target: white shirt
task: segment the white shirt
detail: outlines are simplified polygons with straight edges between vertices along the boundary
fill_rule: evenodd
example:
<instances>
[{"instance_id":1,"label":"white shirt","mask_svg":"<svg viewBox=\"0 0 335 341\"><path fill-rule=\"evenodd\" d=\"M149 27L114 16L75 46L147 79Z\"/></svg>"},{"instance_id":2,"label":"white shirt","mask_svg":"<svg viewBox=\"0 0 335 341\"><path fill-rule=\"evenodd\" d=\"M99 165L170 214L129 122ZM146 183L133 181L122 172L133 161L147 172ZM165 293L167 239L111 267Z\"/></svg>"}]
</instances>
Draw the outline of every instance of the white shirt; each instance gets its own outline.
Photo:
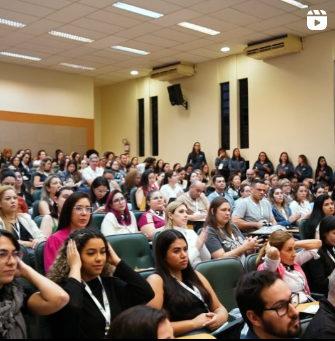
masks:
<instances>
[{"instance_id":1,"label":"white shirt","mask_svg":"<svg viewBox=\"0 0 335 341\"><path fill-rule=\"evenodd\" d=\"M162 187L160 191L168 200L171 198L177 198L178 193L184 193L184 192L180 185L178 184L175 185L175 189L172 189L170 185L168 184L163 186Z\"/></svg>"},{"instance_id":2,"label":"white shirt","mask_svg":"<svg viewBox=\"0 0 335 341\"><path fill-rule=\"evenodd\" d=\"M133 212L130 212L131 218L131 225L129 226L121 226L113 213L108 213L104 219L103 224L102 222L101 232L105 235L103 236L119 235L135 233L136 233L140 232L138 231L137 222Z\"/></svg>"},{"instance_id":3,"label":"white shirt","mask_svg":"<svg viewBox=\"0 0 335 341\"><path fill-rule=\"evenodd\" d=\"M96 171L92 171L94 170L90 167L87 167L82 173L83 178L87 181L88 180L94 180L98 177L102 177L104 172L103 168L97 168Z\"/></svg>"},{"instance_id":4,"label":"white shirt","mask_svg":"<svg viewBox=\"0 0 335 341\"><path fill-rule=\"evenodd\" d=\"M305 200L302 204L300 204L296 201L294 201L290 204L291 212L292 210L292 215L294 215L298 213L301 213L303 216L306 215L312 211L309 201Z\"/></svg>"},{"instance_id":5,"label":"white shirt","mask_svg":"<svg viewBox=\"0 0 335 341\"><path fill-rule=\"evenodd\" d=\"M188 248L189 260L193 268L198 264L202 262L211 260L211 255L208 250L205 244L202 249L199 251L196 246L198 239L199 238L195 231L186 228L174 227L173 229L178 231L182 233L186 239L188 244Z\"/></svg>"}]
</instances>

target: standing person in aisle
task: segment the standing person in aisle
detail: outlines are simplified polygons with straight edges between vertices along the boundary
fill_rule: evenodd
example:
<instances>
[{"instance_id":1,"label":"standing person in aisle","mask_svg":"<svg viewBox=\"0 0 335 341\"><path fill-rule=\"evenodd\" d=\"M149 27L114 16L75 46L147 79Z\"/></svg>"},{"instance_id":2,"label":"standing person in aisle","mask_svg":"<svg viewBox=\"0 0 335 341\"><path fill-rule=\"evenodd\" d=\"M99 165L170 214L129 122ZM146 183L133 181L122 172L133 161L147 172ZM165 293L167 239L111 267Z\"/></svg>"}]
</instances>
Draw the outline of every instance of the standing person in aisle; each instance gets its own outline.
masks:
<instances>
[{"instance_id":1,"label":"standing person in aisle","mask_svg":"<svg viewBox=\"0 0 335 341\"><path fill-rule=\"evenodd\" d=\"M226 182L228 182L230 173L229 166L230 160L231 160L229 156L227 154L226 150L222 148L220 148L218 153L218 157L215 162L215 166L218 170L220 174L224 176Z\"/></svg>"},{"instance_id":2,"label":"standing person in aisle","mask_svg":"<svg viewBox=\"0 0 335 341\"><path fill-rule=\"evenodd\" d=\"M245 178L246 167L246 163L244 158L241 156L240 151L237 147L236 149L234 149L232 158L231 158L229 166L229 169L231 173L236 173L241 172L242 176L242 178Z\"/></svg>"},{"instance_id":3,"label":"standing person in aisle","mask_svg":"<svg viewBox=\"0 0 335 341\"><path fill-rule=\"evenodd\" d=\"M193 151L189 154L186 164L191 164L193 166L193 170L199 170L204 165L202 164L207 164L205 153L201 151L201 144L198 142L196 142L193 147Z\"/></svg>"}]
</instances>

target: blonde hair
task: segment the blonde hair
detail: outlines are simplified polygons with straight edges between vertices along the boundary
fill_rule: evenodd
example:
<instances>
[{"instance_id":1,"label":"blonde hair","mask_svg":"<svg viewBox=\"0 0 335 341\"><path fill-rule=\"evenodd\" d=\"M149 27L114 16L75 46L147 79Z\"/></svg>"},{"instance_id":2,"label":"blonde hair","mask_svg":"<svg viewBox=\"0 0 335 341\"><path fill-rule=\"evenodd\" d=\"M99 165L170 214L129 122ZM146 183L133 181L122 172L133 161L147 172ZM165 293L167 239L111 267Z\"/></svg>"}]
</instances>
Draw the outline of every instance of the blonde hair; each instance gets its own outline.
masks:
<instances>
[{"instance_id":1,"label":"blonde hair","mask_svg":"<svg viewBox=\"0 0 335 341\"><path fill-rule=\"evenodd\" d=\"M4 213L1 207L0 209L0 217L4 223L7 231L13 233L13 229L11 224ZM5 193L10 190L14 191L14 193L16 193L15 188L11 186L4 186L0 188L0 201L2 201L4 196L5 196ZM16 212L16 220L18 217L18 212Z\"/></svg>"},{"instance_id":2,"label":"blonde hair","mask_svg":"<svg viewBox=\"0 0 335 341\"><path fill-rule=\"evenodd\" d=\"M273 247L274 247L281 251L285 245L289 240L294 239L292 235L288 232L279 230L271 234L271 235L267 244L266 242L264 246L261 250L256 262L257 263L257 267L263 263L264 262L263 258L264 258L266 254L266 249L269 242L272 248Z\"/></svg>"},{"instance_id":3,"label":"blonde hair","mask_svg":"<svg viewBox=\"0 0 335 341\"><path fill-rule=\"evenodd\" d=\"M177 209L182 206L185 206L188 211L188 208L186 204L182 202L175 201L175 202L170 203L166 209L166 224L165 229L173 229L174 226L172 218L169 215L169 213L174 214Z\"/></svg>"}]
</instances>

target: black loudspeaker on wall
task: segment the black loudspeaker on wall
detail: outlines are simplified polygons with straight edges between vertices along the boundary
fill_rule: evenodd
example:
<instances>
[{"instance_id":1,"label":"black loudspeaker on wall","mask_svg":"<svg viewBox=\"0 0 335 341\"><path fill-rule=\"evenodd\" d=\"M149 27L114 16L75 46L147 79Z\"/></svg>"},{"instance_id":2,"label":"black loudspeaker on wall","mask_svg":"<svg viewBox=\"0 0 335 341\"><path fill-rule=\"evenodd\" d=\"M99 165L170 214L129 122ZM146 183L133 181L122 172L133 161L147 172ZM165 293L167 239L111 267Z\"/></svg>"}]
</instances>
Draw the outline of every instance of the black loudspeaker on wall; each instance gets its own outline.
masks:
<instances>
[{"instance_id":1,"label":"black loudspeaker on wall","mask_svg":"<svg viewBox=\"0 0 335 341\"><path fill-rule=\"evenodd\" d=\"M188 102L185 101L183 95L182 91L181 86L180 84L178 84L168 87L168 89L170 101L173 106L184 106L186 109L187 111L188 107Z\"/></svg>"}]
</instances>

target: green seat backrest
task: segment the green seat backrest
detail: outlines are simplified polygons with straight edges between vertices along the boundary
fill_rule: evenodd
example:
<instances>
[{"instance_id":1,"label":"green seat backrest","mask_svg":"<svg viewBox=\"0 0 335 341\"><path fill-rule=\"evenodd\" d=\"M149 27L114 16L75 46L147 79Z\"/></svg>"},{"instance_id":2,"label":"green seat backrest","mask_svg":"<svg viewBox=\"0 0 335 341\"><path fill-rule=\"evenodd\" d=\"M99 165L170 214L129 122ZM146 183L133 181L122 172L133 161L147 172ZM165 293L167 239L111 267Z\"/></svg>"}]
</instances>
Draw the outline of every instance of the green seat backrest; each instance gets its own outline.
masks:
<instances>
[{"instance_id":1,"label":"green seat backrest","mask_svg":"<svg viewBox=\"0 0 335 341\"><path fill-rule=\"evenodd\" d=\"M257 254L252 254L247 257L245 261L245 269L247 273L254 272L252 271L257 271L257 266L256 262L259 255Z\"/></svg>"},{"instance_id":2,"label":"green seat backrest","mask_svg":"<svg viewBox=\"0 0 335 341\"><path fill-rule=\"evenodd\" d=\"M139 211L133 211L134 214L136 219L137 223L138 224L142 216L145 212Z\"/></svg>"},{"instance_id":3,"label":"green seat backrest","mask_svg":"<svg viewBox=\"0 0 335 341\"><path fill-rule=\"evenodd\" d=\"M35 190L33 194L33 200L34 202L37 201L41 200L41 196L42 190Z\"/></svg>"},{"instance_id":4,"label":"green seat backrest","mask_svg":"<svg viewBox=\"0 0 335 341\"><path fill-rule=\"evenodd\" d=\"M147 280L151 275L155 274L156 271L154 270L149 270L145 271L142 271L138 273L142 276L143 279Z\"/></svg>"},{"instance_id":5,"label":"green seat backrest","mask_svg":"<svg viewBox=\"0 0 335 341\"><path fill-rule=\"evenodd\" d=\"M97 213L92 215L92 219L91 223L89 227L91 228L95 228L101 231L102 224L105 218L106 214L104 213Z\"/></svg>"},{"instance_id":6,"label":"green seat backrest","mask_svg":"<svg viewBox=\"0 0 335 341\"><path fill-rule=\"evenodd\" d=\"M304 339L305 337L306 332L310 324L313 319L311 317L310 319L302 320L301 322L301 326L302 330L300 335L299 338L300 339Z\"/></svg>"},{"instance_id":7,"label":"green seat backrest","mask_svg":"<svg viewBox=\"0 0 335 341\"><path fill-rule=\"evenodd\" d=\"M29 266L30 266L30 261L29 254L27 250L24 246L20 245L20 249L22 253L23 251L23 259L22 259L25 264Z\"/></svg>"},{"instance_id":8,"label":"green seat backrest","mask_svg":"<svg viewBox=\"0 0 335 341\"><path fill-rule=\"evenodd\" d=\"M46 243L47 242L43 242L39 244L35 251L35 257L36 267L36 271L42 275L45 276L44 256L44 250Z\"/></svg>"},{"instance_id":9,"label":"green seat backrest","mask_svg":"<svg viewBox=\"0 0 335 341\"><path fill-rule=\"evenodd\" d=\"M136 199L135 195L136 195L137 188L136 187L132 189L130 195L132 207L132 210L135 211L139 210L138 205L137 207Z\"/></svg>"},{"instance_id":10,"label":"green seat backrest","mask_svg":"<svg viewBox=\"0 0 335 341\"><path fill-rule=\"evenodd\" d=\"M118 235L108 236L107 239L110 244L119 257L128 264L131 268L144 269L153 268L154 266L149 243L147 237L139 233L134 234Z\"/></svg>"},{"instance_id":11,"label":"green seat backrest","mask_svg":"<svg viewBox=\"0 0 335 341\"><path fill-rule=\"evenodd\" d=\"M39 212L39 205L40 201L38 200L39 201L35 201L33 205L33 212L32 219L34 219L40 215Z\"/></svg>"},{"instance_id":12,"label":"green seat backrest","mask_svg":"<svg viewBox=\"0 0 335 341\"><path fill-rule=\"evenodd\" d=\"M41 226L44 216L38 215L40 216L35 217L34 221L39 228L41 228Z\"/></svg>"},{"instance_id":13,"label":"green seat backrest","mask_svg":"<svg viewBox=\"0 0 335 341\"><path fill-rule=\"evenodd\" d=\"M235 297L237 286L239 281L244 275L244 270L243 266L240 261L234 258L223 259L210 261L201 263L196 266L196 270L198 271L208 280L222 305L229 311L238 308Z\"/></svg>"},{"instance_id":14,"label":"green seat backrest","mask_svg":"<svg viewBox=\"0 0 335 341\"><path fill-rule=\"evenodd\" d=\"M301 240L305 240L306 239L306 235L308 223L308 220L302 220L299 225L299 229L300 235Z\"/></svg>"}]
</instances>

